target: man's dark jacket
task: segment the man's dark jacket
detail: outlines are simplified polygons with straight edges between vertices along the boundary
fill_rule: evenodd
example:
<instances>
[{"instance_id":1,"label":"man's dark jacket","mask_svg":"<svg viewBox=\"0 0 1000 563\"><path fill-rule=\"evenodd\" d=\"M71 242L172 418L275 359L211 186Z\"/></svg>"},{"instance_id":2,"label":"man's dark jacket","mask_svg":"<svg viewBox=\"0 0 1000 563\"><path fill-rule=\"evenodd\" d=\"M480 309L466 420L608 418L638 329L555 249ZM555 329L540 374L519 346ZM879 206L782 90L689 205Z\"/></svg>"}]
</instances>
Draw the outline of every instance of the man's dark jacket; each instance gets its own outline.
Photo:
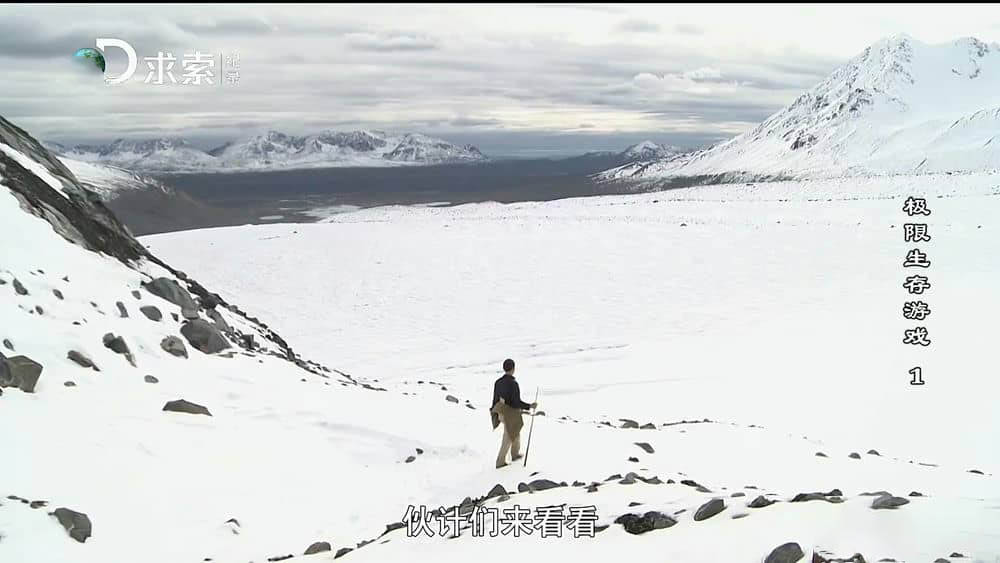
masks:
<instances>
[{"instance_id":1,"label":"man's dark jacket","mask_svg":"<svg viewBox=\"0 0 1000 563\"><path fill-rule=\"evenodd\" d=\"M495 405L502 397L508 406L525 410L530 410L531 405L522 401L520 397L520 391L519 386L513 375L505 374L495 381L493 399L491 407Z\"/></svg>"},{"instance_id":2,"label":"man's dark jacket","mask_svg":"<svg viewBox=\"0 0 1000 563\"><path fill-rule=\"evenodd\" d=\"M494 430L500 425L500 418L492 409L499 401L502 397L507 406L517 409L529 410L532 406L521 400L519 385L513 376L509 374L505 374L495 381L493 398L491 406L491 419Z\"/></svg>"}]
</instances>

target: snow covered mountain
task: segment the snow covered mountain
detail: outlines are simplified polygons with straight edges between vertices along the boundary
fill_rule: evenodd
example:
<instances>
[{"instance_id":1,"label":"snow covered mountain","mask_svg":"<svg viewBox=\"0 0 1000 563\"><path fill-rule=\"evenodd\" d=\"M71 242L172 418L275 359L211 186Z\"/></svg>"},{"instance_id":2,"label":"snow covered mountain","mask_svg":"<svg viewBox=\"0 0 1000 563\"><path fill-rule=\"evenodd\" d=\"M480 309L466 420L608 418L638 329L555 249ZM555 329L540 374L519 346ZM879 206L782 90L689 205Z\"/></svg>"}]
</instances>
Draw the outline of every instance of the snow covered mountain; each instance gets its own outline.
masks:
<instances>
[{"instance_id":1,"label":"snow covered mountain","mask_svg":"<svg viewBox=\"0 0 1000 563\"><path fill-rule=\"evenodd\" d=\"M105 202L116 198L125 192L132 191L153 190L167 194L174 194L173 189L159 181L153 178L114 166L76 160L66 157L57 157L85 187L98 194Z\"/></svg>"},{"instance_id":2,"label":"snow covered mountain","mask_svg":"<svg viewBox=\"0 0 1000 563\"><path fill-rule=\"evenodd\" d=\"M621 160L629 162L658 160L671 157L687 152L683 149L678 147L667 145L661 145L652 141L646 140L628 147L620 153Z\"/></svg>"},{"instance_id":3,"label":"snow covered mountain","mask_svg":"<svg viewBox=\"0 0 1000 563\"><path fill-rule=\"evenodd\" d=\"M61 156L81 162L104 164L137 171L160 172L167 171L188 172L203 171L215 165L215 159L182 139L161 138L140 141L119 139L108 144L98 145L78 145L67 147L54 143L47 143L46 146Z\"/></svg>"},{"instance_id":4,"label":"snow covered mountain","mask_svg":"<svg viewBox=\"0 0 1000 563\"><path fill-rule=\"evenodd\" d=\"M49 147L70 159L86 162L109 164L137 171L170 173L260 170L318 167L358 167L480 162L488 160L475 146L458 146L442 140L418 134L392 135L379 131L322 132L301 137L274 131L268 132L233 141L208 151L203 151L180 139L159 139L143 141L118 140L106 145L79 145L67 148L53 143Z\"/></svg>"},{"instance_id":5,"label":"snow covered mountain","mask_svg":"<svg viewBox=\"0 0 1000 563\"><path fill-rule=\"evenodd\" d=\"M669 158L653 163L635 163L607 171L600 177L610 180L653 180L684 176L785 177L830 177L875 174L899 174L993 170L1000 167L1000 143L995 140L1000 124L1000 46L968 37L942 45L928 45L903 34L876 42L809 91L753 129L717 146L679 158Z\"/></svg>"}]
</instances>

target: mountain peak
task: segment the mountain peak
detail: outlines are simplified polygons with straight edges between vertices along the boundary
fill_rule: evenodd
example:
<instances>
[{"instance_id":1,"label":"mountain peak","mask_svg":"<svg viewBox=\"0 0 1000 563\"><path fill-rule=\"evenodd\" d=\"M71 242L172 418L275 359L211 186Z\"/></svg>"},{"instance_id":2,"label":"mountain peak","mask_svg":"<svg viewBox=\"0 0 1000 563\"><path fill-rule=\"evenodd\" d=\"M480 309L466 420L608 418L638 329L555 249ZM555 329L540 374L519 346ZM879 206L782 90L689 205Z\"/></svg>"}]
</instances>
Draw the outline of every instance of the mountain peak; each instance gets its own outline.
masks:
<instances>
[{"instance_id":1,"label":"mountain peak","mask_svg":"<svg viewBox=\"0 0 1000 563\"><path fill-rule=\"evenodd\" d=\"M604 174L611 178L690 176L723 174L777 176L836 176L862 174L994 169L1000 165L1000 143L991 143L1000 125L1000 104L995 96L1000 87L1000 49L973 38L963 38L943 44L926 44L906 34L897 34L873 43L817 84L751 130L719 145L681 158L662 159L647 166L626 166Z\"/></svg>"},{"instance_id":2,"label":"mountain peak","mask_svg":"<svg viewBox=\"0 0 1000 563\"><path fill-rule=\"evenodd\" d=\"M677 147L659 144L649 140L645 140L627 147L620 155L624 161L647 161L656 160L673 156L684 151Z\"/></svg>"}]
</instances>

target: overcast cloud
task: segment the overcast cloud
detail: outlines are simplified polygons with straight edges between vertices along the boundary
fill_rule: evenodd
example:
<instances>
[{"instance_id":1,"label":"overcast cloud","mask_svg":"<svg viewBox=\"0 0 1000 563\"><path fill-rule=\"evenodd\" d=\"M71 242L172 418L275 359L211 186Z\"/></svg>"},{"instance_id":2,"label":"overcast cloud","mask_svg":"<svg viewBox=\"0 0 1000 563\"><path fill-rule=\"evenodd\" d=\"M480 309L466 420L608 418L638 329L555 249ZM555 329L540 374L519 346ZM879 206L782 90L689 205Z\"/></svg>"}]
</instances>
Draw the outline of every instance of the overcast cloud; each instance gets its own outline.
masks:
<instances>
[{"instance_id":1,"label":"overcast cloud","mask_svg":"<svg viewBox=\"0 0 1000 563\"><path fill-rule=\"evenodd\" d=\"M226 6L0 6L0 62L3 66L0 113L44 139L66 142L98 142L118 137L183 136L203 146L272 128L295 134L324 129L376 128L399 131L418 131L480 146L488 154L565 154L616 148L644 139L686 146L701 146L736 134L767 117L876 40L901 31L933 44L971 35L990 42L1000 38L1000 10L990 6L866 5L835 6L565 5L298 6L285 4ZM144 84L144 61L129 84L110 86L69 57L77 48L94 46L95 37L117 37L132 43L141 58L168 51L179 57L197 51L240 55L239 84L208 86ZM125 60L116 49L109 53L109 72L119 73Z\"/></svg>"}]
</instances>

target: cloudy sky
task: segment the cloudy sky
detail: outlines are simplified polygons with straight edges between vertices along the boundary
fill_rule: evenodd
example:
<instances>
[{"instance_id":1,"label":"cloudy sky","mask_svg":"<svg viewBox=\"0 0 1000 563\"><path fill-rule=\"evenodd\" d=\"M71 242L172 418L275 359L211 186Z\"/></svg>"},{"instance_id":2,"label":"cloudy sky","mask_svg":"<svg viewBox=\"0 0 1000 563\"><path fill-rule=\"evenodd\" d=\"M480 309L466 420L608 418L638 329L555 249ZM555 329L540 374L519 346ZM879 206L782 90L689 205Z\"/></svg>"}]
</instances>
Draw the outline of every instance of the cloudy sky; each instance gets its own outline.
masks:
<instances>
[{"instance_id":1,"label":"cloudy sky","mask_svg":"<svg viewBox=\"0 0 1000 563\"><path fill-rule=\"evenodd\" d=\"M771 114L871 43L900 31L932 44L971 35L990 42L1000 39L1000 9L985 6L877 5L802 6L782 5L608 5L304 5L280 5L138 6L0 6L0 113L43 139L74 143L104 141L119 137L183 136L206 148L233 137L274 129L296 134L326 129L378 128L395 131L418 131L476 145L492 155L570 154L599 149L618 149L643 139L694 147L730 137ZM168 51L180 59L195 52L240 56L239 81L233 85L147 84L144 60L131 81L115 87L69 56L80 47L94 47L95 37L120 37L134 46L140 59ZM108 48L109 74L120 74L126 63L121 51ZM181 62L174 69L180 82Z\"/></svg>"}]
</instances>

